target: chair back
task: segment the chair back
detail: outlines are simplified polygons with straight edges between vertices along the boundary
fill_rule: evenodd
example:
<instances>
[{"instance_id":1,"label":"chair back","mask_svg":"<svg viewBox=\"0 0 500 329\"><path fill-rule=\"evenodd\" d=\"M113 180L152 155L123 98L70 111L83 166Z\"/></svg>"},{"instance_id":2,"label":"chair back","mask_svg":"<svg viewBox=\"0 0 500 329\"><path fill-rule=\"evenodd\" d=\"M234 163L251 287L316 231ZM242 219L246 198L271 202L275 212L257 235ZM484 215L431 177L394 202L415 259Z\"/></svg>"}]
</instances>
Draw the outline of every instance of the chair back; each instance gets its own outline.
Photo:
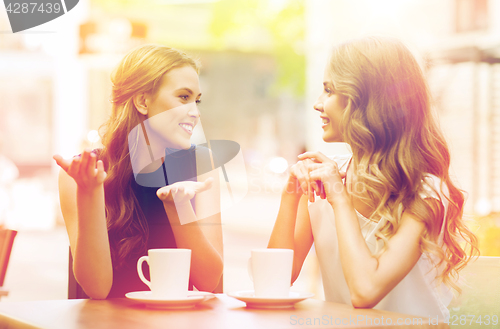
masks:
<instances>
[{"instance_id":1,"label":"chair back","mask_svg":"<svg viewBox=\"0 0 500 329\"><path fill-rule=\"evenodd\" d=\"M500 257L495 257L481 256L476 259L470 261L467 265L460 273L460 280L459 284L462 290L462 294L455 296L449 306L450 314L450 327L455 320L455 325L459 324L462 316L467 317L467 328L479 328L483 329L488 322L495 327L494 322L498 325L500 324L500 294ZM473 314L476 319L471 319Z\"/></svg>"},{"instance_id":2,"label":"chair back","mask_svg":"<svg viewBox=\"0 0 500 329\"><path fill-rule=\"evenodd\" d=\"M3 286L9 262L13 244L15 238L17 234L17 231L8 229L0 229L0 286Z\"/></svg>"}]
</instances>

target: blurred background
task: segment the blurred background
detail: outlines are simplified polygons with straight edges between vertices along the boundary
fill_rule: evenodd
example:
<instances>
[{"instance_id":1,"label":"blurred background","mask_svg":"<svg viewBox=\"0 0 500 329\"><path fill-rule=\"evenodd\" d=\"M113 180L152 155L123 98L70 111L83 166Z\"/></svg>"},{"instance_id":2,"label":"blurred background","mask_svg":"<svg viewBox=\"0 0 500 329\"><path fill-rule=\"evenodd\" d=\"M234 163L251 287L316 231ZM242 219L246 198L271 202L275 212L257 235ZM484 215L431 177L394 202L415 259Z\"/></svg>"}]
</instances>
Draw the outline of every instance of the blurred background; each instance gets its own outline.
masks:
<instances>
[{"instance_id":1,"label":"blurred background","mask_svg":"<svg viewBox=\"0 0 500 329\"><path fill-rule=\"evenodd\" d=\"M383 34L401 38L415 53L423 67L433 94L434 105L452 152L452 177L467 194L466 213L470 226L479 237L482 255L500 256L500 1L494 0L137 0L80 0L77 6L62 17L27 31L12 34L6 12L0 7L0 224L18 231L4 285L11 293L2 300L63 299L67 297L68 267L68 241L59 207L57 184L58 169L52 159L53 153L68 157L80 153L84 147L99 147L99 128L110 112L110 73L125 52L143 43L159 43L181 49L198 58L203 63L200 78L202 91L201 118L207 139L233 140L240 144L245 161L248 193L242 201L222 213L225 249L224 292L253 288L246 267L251 249L266 246L278 211L280 194L288 166L295 163L297 155L307 150L319 150L328 154L349 152L344 144L325 144L321 138L321 121L312 106L322 90L323 71L331 46L346 40L370 34ZM323 295L313 249L293 289Z\"/></svg>"}]
</instances>

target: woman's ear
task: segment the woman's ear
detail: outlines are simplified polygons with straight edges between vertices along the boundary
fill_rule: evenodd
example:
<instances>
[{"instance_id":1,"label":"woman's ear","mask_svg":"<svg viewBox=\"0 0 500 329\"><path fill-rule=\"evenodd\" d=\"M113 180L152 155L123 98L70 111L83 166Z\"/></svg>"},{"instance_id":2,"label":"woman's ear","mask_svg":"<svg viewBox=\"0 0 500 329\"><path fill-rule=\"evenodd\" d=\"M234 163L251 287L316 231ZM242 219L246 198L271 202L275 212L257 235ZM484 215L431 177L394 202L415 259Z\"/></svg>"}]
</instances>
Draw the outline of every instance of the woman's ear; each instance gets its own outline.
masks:
<instances>
[{"instance_id":1,"label":"woman's ear","mask_svg":"<svg viewBox=\"0 0 500 329\"><path fill-rule=\"evenodd\" d=\"M148 111L148 95L145 93L140 93L133 96L133 102L136 108L141 114L146 115L147 115Z\"/></svg>"},{"instance_id":2,"label":"woman's ear","mask_svg":"<svg viewBox=\"0 0 500 329\"><path fill-rule=\"evenodd\" d=\"M341 99L342 105L344 110L350 105L352 101L351 100L348 96L342 95L341 94Z\"/></svg>"}]
</instances>

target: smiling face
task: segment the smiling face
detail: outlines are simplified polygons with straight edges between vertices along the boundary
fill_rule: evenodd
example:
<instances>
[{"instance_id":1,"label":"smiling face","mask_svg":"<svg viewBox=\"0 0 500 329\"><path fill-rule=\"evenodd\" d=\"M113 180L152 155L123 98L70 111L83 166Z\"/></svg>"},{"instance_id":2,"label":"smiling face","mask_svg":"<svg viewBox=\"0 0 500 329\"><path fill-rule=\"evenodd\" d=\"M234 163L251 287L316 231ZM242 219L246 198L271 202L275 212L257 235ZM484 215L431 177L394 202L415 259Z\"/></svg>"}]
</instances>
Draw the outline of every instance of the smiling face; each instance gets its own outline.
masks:
<instances>
[{"instance_id":1,"label":"smiling face","mask_svg":"<svg viewBox=\"0 0 500 329\"><path fill-rule=\"evenodd\" d=\"M335 92L333 83L327 67L324 74L323 85L323 91L314 105L314 109L320 113L320 118L322 119L323 139L326 142L343 142L339 127L343 112L347 104L347 99L344 95L338 94Z\"/></svg>"},{"instance_id":2,"label":"smiling face","mask_svg":"<svg viewBox=\"0 0 500 329\"><path fill-rule=\"evenodd\" d=\"M194 68L190 66L184 66L171 70L163 76L160 86L155 95L145 97L145 108L138 107L138 111L147 116L147 128L148 134L153 134L156 136L149 136L150 143L158 142L158 139L153 137L160 137L162 146L166 148L187 149L191 146L190 139L194 128L199 121L200 115L196 104L200 102L201 95L198 75Z\"/></svg>"}]
</instances>

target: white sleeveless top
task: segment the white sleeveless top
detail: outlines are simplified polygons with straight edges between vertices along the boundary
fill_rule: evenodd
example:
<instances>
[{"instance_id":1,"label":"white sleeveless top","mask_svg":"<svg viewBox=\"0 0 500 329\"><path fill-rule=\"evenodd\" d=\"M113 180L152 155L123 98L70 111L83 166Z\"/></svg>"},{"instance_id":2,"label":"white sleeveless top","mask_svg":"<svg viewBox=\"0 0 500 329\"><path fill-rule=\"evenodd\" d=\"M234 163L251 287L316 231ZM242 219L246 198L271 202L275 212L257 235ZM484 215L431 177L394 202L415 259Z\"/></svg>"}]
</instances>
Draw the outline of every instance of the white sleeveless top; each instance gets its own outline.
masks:
<instances>
[{"instance_id":1,"label":"white sleeveless top","mask_svg":"<svg viewBox=\"0 0 500 329\"><path fill-rule=\"evenodd\" d=\"M440 272L432 264L431 259L433 255L422 254L414 267L374 308L400 313L425 317L439 317L439 320L449 318L449 312L447 308L453 296L451 289L443 284L438 284L436 278ZM343 272L339 252L334 212L327 200L317 199L314 203L309 203L309 212L315 248L321 271L326 301L338 302L352 305L349 290ZM362 233L371 252L375 254L376 246L375 232L386 222L382 219L376 224L357 212ZM440 179L432 175L427 175L424 181L424 190L420 195L425 198L432 197L442 202L445 210L445 219L448 201L440 192ZM331 158L337 162L340 168L345 167L351 158L348 154ZM444 220L438 242L442 243ZM447 193L446 185L443 185L443 191Z\"/></svg>"}]
</instances>

